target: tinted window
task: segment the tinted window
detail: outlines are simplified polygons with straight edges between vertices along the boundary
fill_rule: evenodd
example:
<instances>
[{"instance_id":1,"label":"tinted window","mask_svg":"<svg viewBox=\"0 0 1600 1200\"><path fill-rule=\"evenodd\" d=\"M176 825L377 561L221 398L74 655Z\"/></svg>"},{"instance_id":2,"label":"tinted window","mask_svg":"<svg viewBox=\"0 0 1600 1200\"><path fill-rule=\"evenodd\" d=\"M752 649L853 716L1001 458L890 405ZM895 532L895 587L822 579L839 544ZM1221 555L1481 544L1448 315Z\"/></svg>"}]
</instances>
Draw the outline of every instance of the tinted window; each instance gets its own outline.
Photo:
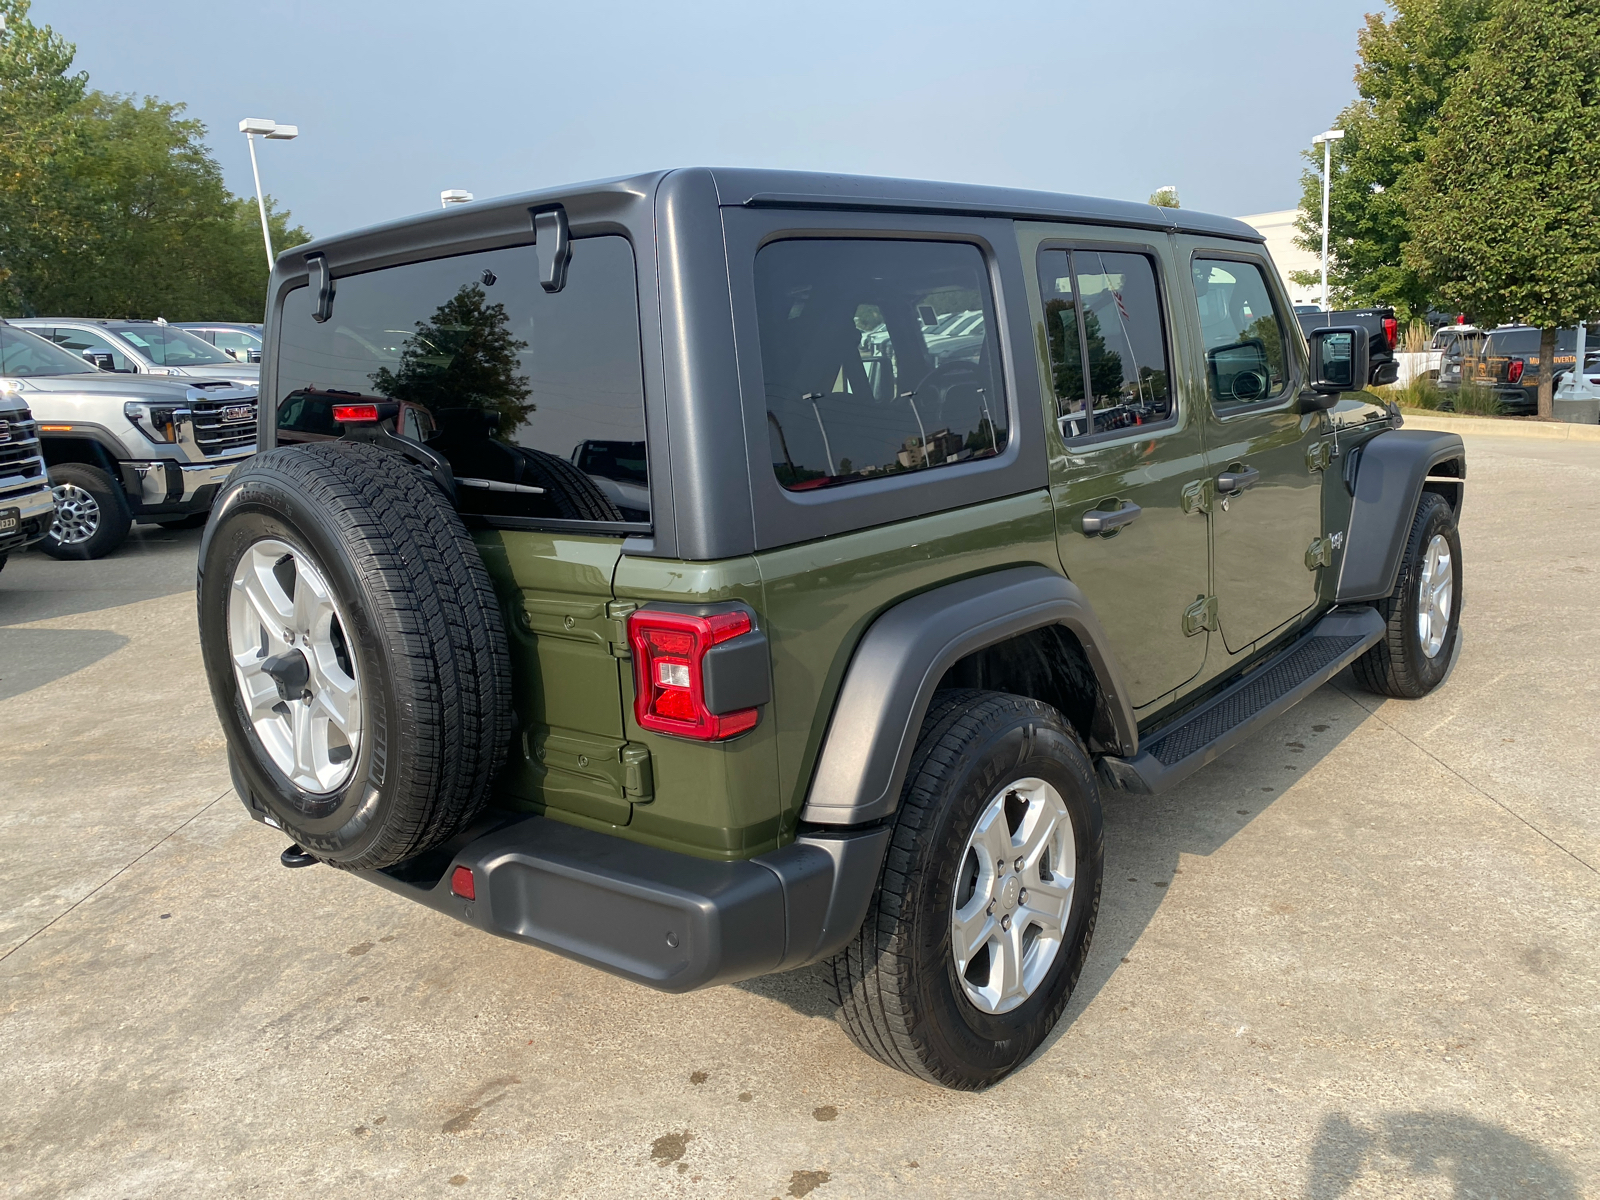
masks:
<instances>
[{"instance_id":1,"label":"tinted window","mask_svg":"<svg viewBox=\"0 0 1600 1200\"><path fill-rule=\"evenodd\" d=\"M1053 384L1062 434L1070 438L1163 421L1174 415L1166 341L1153 262L1142 254L1085 250L1045 250L1039 261Z\"/></svg>"},{"instance_id":2,"label":"tinted window","mask_svg":"<svg viewBox=\"0 0 1600 1200\"><path fill-rule=\"evenodd\" d=\"M974 245L941 242L809 239L777 242L760 249L756 258L756 295L771 452L778 481L791 490L818 488L990 457L1004 449L1007 437L1005 403L999 377L993 304L982 254Z\"/></svg>"},{"instance_id":3,"label":"tinted window","mask_svg":"<svg viewBox=\"0 0 1600 1200\"><path fill-rule=\"evenodd\" d=\"M281 442L337 435L343 428L332 420L332 406L357 397L395 403L379 412L402 431L425 430L427 443L445 454L455 472L462 511L504 516L615 521L648 521L641 353L633 253L625 237L576 239L565 288L552 294L541 288L536 247L517 247L406 265L337 280L331 320L315 323L308 291L295 291L286 300L280 325L276 402ZM625 484L582 457L585 445L631 446L634 474ZM424 412L403 416L401 401Z\"/></svg>"},{"instance_id":4,"label":"tinted window","mask_svg":"<svg viewBox=\"0 0 1600 1200\"><path fill-rule=\"evenodd\" d=\"M1284 326L1262 272L1257 266L1236 261L1197 258L1191 264L1206 355L1208 385L1213 404L1219 411L1281 396L1286 386Z\"/></svg>"},{"instance_id":5,"label":"tinted window","mask_svg":"<svg viewBox=\"0 0 1600 1200\"><path fill-rule=\"evenodd\" d=\"M131 344L155 364L165 366L222 365L234 361L198 337L184 330L152 324L133 327L113 327L113 332Z\"/></svg>"},{"instance_id":6,"label":"tinted window","mask_svg":"<svg viewBox=\"0 0 1600 1200\"><path fill-rule=\"evenodd\" d=\"M31 333L0 324L0 374L18 377L65 375L90 372L96 369L78 357Z\"/></svg>"},{"instance_id":7,"label":"tinted window","mask_svg":"<svg viewBox=\"0 0 1600 1200\"><path fill-rule=\"evenodd\" d=\"M52 341L79 356L86 350L101 354L111 354L113 371L120 372L134 372L136 368L125 352L125 348L115 344L113 340L97 333L71 328L58 328L48 331L41 329L36 332L48 335Z\"/></svg>"}]
</instances>

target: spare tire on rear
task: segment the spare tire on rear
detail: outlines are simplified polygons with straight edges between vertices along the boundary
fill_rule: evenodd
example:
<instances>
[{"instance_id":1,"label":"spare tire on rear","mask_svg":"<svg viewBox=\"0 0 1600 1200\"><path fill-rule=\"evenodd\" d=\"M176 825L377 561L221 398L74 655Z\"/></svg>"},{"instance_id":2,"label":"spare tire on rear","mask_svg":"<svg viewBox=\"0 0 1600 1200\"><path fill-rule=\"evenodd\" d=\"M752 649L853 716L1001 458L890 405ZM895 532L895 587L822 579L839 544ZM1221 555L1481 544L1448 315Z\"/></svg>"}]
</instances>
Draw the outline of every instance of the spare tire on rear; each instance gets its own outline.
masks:
<instances>
[{"instance_id":1,"label":"spare tire on rear","mask_svg":"<svg viewBox=\"0 0 1600 1200\"><path fill-rule=\"evenodd\" d=\"M243 802L320 860L349 869L379 869L412 857L454 836L480 812L505 753L511 730L509 653L501 614L487 571L458 513L433 480L401 457L362 443L328 442L275 449L251 458L233 473L219 495L199 553L198 606L203 658Z\"/></svg>"}]
</instances>

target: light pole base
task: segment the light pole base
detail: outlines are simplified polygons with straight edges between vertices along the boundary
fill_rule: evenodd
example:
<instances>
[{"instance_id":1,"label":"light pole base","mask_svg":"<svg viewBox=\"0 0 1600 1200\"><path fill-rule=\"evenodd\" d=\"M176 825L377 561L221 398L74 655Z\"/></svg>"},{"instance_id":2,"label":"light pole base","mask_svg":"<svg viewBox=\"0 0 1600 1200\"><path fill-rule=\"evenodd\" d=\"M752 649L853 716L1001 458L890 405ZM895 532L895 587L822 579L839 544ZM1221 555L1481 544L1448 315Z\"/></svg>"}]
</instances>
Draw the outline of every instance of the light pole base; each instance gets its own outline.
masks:
<instances>
[{"instance_id":1,"label":"light pole base","mask_svg":"<svg viewBox=\"0 0 1600 1200\"><path fill-rule=\"evenodd\" d=\"M1555 419L1563 422L1592 425L1600 424L1600 396L1589 398L1564 398L1558 395L1553 400L1553 414Z\"/></svg>"}]
</instances>

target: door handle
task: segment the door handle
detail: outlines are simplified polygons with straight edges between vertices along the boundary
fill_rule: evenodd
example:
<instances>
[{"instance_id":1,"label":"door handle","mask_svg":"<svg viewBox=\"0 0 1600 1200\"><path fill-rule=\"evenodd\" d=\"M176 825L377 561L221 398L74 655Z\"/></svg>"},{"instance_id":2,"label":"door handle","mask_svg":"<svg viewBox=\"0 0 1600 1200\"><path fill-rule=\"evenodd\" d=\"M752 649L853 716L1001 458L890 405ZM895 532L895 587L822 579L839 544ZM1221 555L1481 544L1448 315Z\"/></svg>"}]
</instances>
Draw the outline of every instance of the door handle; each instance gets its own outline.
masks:
<instances>
[{"instance_id":1,"label":"door handle","mask_svg":"<svg viewBox=\"0 0 1600 1200\"><path fill-rule=\"evenodd\" d=\"M1215 484L1218 493L1224 495L1253 488L1260 479L1260 471L1254 468L1246 466L1237 471L1223 472L1216 477Z\"/></svg>"},{"instance_id":2,"label":"door handle","mask_svg":"<svg viewBox=\"0 0 1600 1200\"><path fill-rule=\"evenodd\" d=\"M1113 511L1091 510L1085 513L1080 521L1083 533L1089 536L1106 534L1131 523L1140 516L1142 509L1137 505L1130 502Z\"/></svg>"}]
</instances>

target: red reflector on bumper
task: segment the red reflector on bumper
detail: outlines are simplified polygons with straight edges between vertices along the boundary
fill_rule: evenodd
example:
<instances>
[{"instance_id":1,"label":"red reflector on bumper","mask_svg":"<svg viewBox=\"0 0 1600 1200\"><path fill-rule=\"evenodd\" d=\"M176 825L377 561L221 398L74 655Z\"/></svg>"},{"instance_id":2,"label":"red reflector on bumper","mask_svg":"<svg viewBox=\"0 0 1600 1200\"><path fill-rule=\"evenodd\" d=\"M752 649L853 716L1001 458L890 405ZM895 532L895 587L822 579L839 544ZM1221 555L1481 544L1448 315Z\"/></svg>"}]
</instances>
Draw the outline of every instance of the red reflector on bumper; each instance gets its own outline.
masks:
<instances>
[{"instance_id":1,"label":"red reflector on bumper","mask_svg":"<svg viewBox=\"0 0 1600 1200\"><path fill-rule=\"evenodd\" d=\"M465 866L459 866L454 869L451 879L451 891L457 896L467 900L475 900L475 882L472 870Z\"/></svg>"}]
</instances>

